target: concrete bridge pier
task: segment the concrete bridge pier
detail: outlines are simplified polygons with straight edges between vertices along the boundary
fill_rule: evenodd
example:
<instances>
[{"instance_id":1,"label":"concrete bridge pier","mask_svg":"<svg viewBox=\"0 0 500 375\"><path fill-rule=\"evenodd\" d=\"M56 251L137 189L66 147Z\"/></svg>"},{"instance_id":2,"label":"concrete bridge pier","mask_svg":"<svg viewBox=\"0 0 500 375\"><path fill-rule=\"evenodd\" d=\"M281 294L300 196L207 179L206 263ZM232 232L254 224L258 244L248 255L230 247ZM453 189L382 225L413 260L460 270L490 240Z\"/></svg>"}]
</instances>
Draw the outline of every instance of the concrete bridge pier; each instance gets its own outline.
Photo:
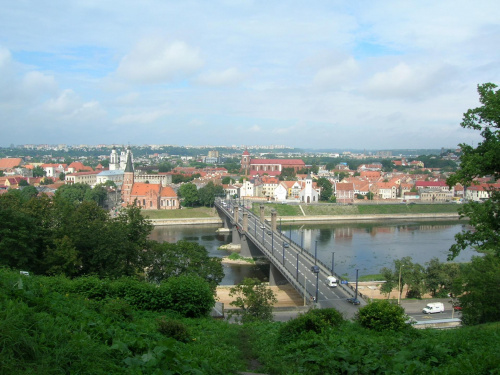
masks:
<instances>
[{"instance_id":1,"label":"concrete bridge pier","mask_svg":"<svg viewBox=\"0 0 500 375\"><path fill-rule=\"evenodd\" d=\"M277 214L276 210L272 209L271 212L271 228L274 233L277 229Z\"/></svg>"},{"instance_id":2,"label":"concrete bridge pier","mask_svg":"<svg viewBox=\"0 0 500 375\"><path fill-rule=\"evenodd\" d=\"M269 283L270 286L276 286L288 284L287 280L278 269L271 262L270 266Z\"/></svg>"}]
</instances>

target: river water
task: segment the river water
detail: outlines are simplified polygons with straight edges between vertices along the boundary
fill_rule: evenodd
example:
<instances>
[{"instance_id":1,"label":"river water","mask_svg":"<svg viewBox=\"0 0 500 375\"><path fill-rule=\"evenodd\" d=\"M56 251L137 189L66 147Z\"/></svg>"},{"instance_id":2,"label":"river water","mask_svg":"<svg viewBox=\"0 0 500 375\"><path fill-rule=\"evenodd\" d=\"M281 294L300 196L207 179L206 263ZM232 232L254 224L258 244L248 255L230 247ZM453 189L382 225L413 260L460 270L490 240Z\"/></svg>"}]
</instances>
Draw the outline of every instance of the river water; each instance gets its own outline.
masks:
<instances>
[{"instance_id":1,"label":"river water","mask_svg":"<svg viewBox=\"0 0 500 375\"><path fill-rule=\"evenodd\" d=\"M312 253L317 252L318 259L331 266L333 253L335 273L353 280L356 272L359 268L359 276L378 273L382 267L393 268L393 260L408 256L412 257L413 262L424 264L434 257L445 263L451 245L455 242L454 235L468 228L467 223L459 221L382 221L384 222L341 223L293 225L283 224L281 228L283 234L291 239ZM230 251L218 250L220 246L231 242L231 234L216 234L217 225L197 225L193 226L155 226L150 238L160 242L176 242L180 240L194 241L205 247L211 256L221 257L229 255ZM225 276L220 285L235 285L246 277L256 277L266 282L269 272L269 265L224 265ZM476 253L470 249L461 253L454 261L459 262L468 262Z\"/></svg>"}]
</instances>

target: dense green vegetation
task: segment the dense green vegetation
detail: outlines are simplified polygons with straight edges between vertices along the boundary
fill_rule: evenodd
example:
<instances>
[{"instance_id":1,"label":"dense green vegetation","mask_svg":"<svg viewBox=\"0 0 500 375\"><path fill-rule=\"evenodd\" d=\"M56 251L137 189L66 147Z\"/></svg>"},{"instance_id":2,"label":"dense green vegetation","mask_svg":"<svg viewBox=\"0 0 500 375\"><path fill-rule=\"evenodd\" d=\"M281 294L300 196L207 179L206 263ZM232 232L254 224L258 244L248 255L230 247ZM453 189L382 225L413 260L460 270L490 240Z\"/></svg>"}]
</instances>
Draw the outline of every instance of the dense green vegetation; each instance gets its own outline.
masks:
<instances>
[{"instance_id":1,"label":"dense green vegetation","mask_svg":"<svg viewBox=\"0 0 500 375\"><path fill-rule=\"evenodd\" d=\"M27 196L16 189L0 196L0 265L16 268L42 275L64 275L70 277L89 275L112 278L130 276L159 283L166 278L183 274L197 274L205 279L214 289L223 277L222 266L219 259L209 257L205 248L195 243L181 241L176 244L160 244L148 238L153 227L141 214L140 208L133 206L122 209L115 215L111 215L94 201L79 200L86 192L77 197L66 192L74 190L62 191L52 199L46 196ZM185 257L176 256L180 251Z\"/></svg>"},{"instance_id":2,"label":"dense green vegetation","mask_svg":"<svg viewBox=\"0 0 500 375\"><path fill-rule=\"evenodd\" d=\"M181 313L162 308L150 309L155 303L145 284L129 278L112 281L95 278L71 279L60 277L24 276L15 271L0 268L0 374L143 374L233 374L248 369L271 374L417 374L428 373L451 374L494 374L500 367L500 325L494 324L445 331L417 330L407 325L396 331L367 328L356 321L345 321L335 310L314 310L286 323L272 322L256 322L240 325L207 318L187 318ZM164 295L168 295L167 288L160 288Z\"/></svg>"}]
</instances>

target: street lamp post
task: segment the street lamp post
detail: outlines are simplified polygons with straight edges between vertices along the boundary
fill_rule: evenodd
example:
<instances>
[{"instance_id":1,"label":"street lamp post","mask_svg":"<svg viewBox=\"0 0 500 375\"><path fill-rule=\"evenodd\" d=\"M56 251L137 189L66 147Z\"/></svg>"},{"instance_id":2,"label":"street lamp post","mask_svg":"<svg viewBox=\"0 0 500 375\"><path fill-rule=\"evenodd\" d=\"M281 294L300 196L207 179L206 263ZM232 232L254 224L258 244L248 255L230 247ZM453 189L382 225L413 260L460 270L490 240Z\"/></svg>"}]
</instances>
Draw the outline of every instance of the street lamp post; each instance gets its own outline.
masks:
<instances>
[{"instance_id":1,"label":"street lamp post","mask_svg":"<svg viewBox=\"0 0 500 375\"><path fill-rule=\"evenodd\" d=\"M289 225L289 238L291 242L291 225Z\"/></svg>"},{"instance_id":2,"label":"street lamp post","mask_svg":"<svg viewBox=\"0 0 500 375\"><path fill-rule=\"evenodd\" d=\"M334 256L335 252L332 252L332 263L331 272L333 276L334 274Z\"/></svg>"},{"instance_id":3,"label":"street lamp post","mask_svg":"<svg viewBox=\"0 0 500 375\"><path fill-rule=\"evenodd\" d=\"M358 292L358 273L359 269L356 269L356 283L355 296L355 300L357 300Z\"/></svg>"},{"instance_id":4,"label":"street lamp post","mask_svg":"<svg viewBox=\"0 0 500 375\"><path fill-rule=\"evenodd\" d=\"M318 303L319 291L319 269L318 272L316 274L316 287L315 302Z\"/></svg>"},{"instance_id":5,"label":"street lamp post","mask_svg":"<svg viewBox=\"0 0 500 375\"><path fill-rule=\"evenodd\" d=\"M304 231L302 228L301 233L301 250L303 247L304 232Z\"/></svg>"},{"instance_id":6,"label":"street lamp post","mask_svg":"<svg viewBox=\"0 0 500 375\"><path fill-rule=\"evenodd\" d=\"M282 263L284 266L285 262L285 252L284 241L282 244Z\"/></svg>"},{"instance_id":7,"label":"street lamp post","mask_svg":"<svg viewBox=\"0 0 500 375\"><path fill-rule=\"evenodd\" d=\"M297 251L296 258L296 278L298 281L299 275L299 254Z\"/></svg>"},{"instance_id":8,"label":"street lamp post","mask_svg":"<svg viewBox=\"0 0 500 375\"><path fill-rule=\"evenodd\" d=\"M274 248L274 231L271 232L271 237L272 251L272 255L275 255L273 254Z\"/></svg>"},{"instance_id":9,"label":"street lamp post","mask_svg":"<svg viewBox=\"0 0 500 375\"><path fill-rule=\"evenodd\" d=\"M401 264L400 266L399 273L398 290L398 305L400 305L401 295L401 275L402 267L405 265Z\"/></svg>"},{"instance_id":10,"label":"street lamp post","mask_svg":"<svg viewBox=\"0 0 500 375\"><path fill-rule=\"evenodd\" d=\"M317 262L317 245L318 241L316 239L315 244L315 257L314 255L315 265Z\"/></svg>"}]
</instances>

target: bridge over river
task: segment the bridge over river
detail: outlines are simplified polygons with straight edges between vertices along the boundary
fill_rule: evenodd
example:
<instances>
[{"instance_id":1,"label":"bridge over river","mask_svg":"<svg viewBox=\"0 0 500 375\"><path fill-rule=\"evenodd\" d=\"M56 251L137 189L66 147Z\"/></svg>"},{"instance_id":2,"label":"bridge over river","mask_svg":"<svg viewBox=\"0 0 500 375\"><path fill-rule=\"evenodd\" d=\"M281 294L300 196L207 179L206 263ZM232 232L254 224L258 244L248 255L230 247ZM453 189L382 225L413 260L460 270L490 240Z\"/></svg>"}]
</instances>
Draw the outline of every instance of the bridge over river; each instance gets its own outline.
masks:
<instances>
[{"instance_id":1,"label":"bridge over river","mask_svg":"<svg viewBox=\"0 0 500 375\"><path fill-rule=\"evenodd\" d=\"M298 244L292 241L277 228L277 215L275 210L271 211L271 222L264 219L264 207L261 203L259 217L235 200L216 199L215 206L226 228L232 231L233 243L241 245L241 257L266 257L270 262L270 285L281 285L289 282L303 297L315 302L319 308L335 308L347 318L353 318L359 307L366 304L361 295L352 286L343 282L342 278L332 273L332 269L317 259L317 255L311 253ZM327 276L334 276L338 281L338 287L329 287Z\"/></svg>"}]
</instances>

